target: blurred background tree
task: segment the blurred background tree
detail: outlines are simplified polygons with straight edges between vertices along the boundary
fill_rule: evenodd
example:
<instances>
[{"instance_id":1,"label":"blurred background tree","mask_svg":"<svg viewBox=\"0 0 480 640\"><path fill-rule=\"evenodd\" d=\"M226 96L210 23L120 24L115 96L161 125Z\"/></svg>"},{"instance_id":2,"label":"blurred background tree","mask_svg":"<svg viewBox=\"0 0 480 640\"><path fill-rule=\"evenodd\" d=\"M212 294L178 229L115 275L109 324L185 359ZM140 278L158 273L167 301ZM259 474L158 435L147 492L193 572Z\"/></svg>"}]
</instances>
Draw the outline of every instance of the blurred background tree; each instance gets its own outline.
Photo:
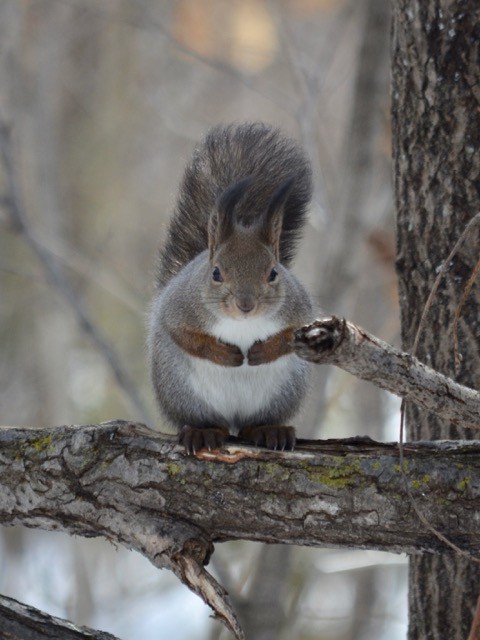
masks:
<instances>
[{"instance_id":1,"label":"blurred background tree","mask_svg":"<svg viewBox=\"0 0 480 640\"><path fill-rule=\"evenodd\" d=\"M35 426L97 422L114 417L141 419L164 430L155 408L145 359L145 318L152 290L156 251L163 238L185 162L196 142L218 122L263 120L275 124L304 144L312 160L316 186L311 215L295 270L325 312L344 315L388 341L398 344L399 320L394 269L393 211L390 180L389 65L389 4L383 0L282 0L278 2L257 0L2 0L0 7L0 115L12 129L16 177L24 200L29 234L60 275L63 286L53 286L51 274L12 219L8 207L0 207L0 422ZM217 546L214 568L239 608L249 640L288 639L356 640L406 637L406 562L401 557L371 552L297 549L236 542ZM111 631L126 640L162 638L226 638L221 626L208 620L209 610L170 575L153 570L143 558L113 548L105 541L74 540L62 535L15 528L0 530L0 592L80 623ZM380 391L337 370L318 367L308 407L298 421L300 435L323 438L365 434L378 439L397 438L397 403ZM78 307L88 316L92 329L87 333ZM5 186L4 169L0 169L0 194Z\"/></svg>"}]
</instances>

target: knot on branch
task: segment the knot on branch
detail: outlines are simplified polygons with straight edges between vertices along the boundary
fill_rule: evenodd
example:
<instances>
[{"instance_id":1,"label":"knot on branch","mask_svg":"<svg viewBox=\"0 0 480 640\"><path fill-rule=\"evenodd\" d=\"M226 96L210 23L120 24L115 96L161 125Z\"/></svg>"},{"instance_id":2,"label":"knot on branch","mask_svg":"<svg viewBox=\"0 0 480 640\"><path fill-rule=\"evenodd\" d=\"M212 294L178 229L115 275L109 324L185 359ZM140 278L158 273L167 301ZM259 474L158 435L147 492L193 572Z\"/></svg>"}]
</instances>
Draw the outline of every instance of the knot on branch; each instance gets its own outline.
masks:
<instances>
[{"instance_id":1,"label":"knot on branch","mask_svg":"<svg viewBox=\"0 0 480 640\"><path fill-rule=\"evenodd\" d=\"M311 362L317 363L324 361L331 356L342 343L346 334L346 319L334 316L330 317L318 319L312 323L301 328L295 332L294 347L297 355Z\"/></svg>"},{"instance_id":2,"label":"knot on branch","mask_svg":"<svg viewBox=\"0 0 480 640\"><path fill-rule=\"evenodd\" d=\"M200 539L198 538L191 538L186 540L182 549L181 555L188 556L198 564L207 566L214 551L214 547L211 541L205 538Z\"/></svg>"}]
</instances>

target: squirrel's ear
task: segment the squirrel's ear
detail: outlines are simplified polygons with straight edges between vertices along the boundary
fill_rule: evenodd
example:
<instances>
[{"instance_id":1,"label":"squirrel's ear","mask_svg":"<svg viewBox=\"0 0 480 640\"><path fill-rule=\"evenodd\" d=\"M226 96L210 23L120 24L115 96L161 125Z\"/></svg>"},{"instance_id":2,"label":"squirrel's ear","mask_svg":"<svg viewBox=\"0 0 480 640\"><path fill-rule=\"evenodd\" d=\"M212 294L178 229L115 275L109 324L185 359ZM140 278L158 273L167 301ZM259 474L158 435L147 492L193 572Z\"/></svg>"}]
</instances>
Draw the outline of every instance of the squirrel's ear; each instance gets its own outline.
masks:
<instances>
[{"instance_id":1,"label":"squirrel's ear","mask_svg":"<svg viewBox=\"0 0 480 640\"><path fill-rule=\"evenodd\" d=\"M235 207L252 183L253 178L249 176L240 180L227 188L221 195L217 201L214 211L211 213L208 226L208 242L210 259L211 259L217 247L231 236L234 230L236 222L234 214Z\"/></svg>"},{"instance_id":2,"label":"squirrel's ear","mask_svg":"<svg viewBox=\"0 0 480 640\"><path fill-rule=\"evenodd\" d=\"M280 248L280 240L283 224L284 206L292 189L294 182L294 178L290 177L279 186L273 194L271 198L265 214L263 218L262 233L266 242L274 251L276 259L279 260Z\"/></svg>"}]
</instances>

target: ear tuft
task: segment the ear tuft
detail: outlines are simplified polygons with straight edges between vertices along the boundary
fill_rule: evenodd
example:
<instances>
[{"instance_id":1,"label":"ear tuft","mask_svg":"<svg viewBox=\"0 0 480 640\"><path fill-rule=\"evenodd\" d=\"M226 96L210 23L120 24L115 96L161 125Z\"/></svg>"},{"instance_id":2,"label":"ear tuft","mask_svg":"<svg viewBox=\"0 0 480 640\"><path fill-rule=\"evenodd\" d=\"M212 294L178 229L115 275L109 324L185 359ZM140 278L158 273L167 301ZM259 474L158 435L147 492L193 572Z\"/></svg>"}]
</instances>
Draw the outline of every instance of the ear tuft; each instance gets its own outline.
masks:
<instances>
[{"instance_id":1,"label":"ear tuft","mask_svg":"<svg viewBox=\"0 0 480 640\"><path fill-rule=\"evenodd\" d=\"M253 180L253 176L248 176L231 185L222 193L217 202L217 210L224 216L228 218L233 218L233 212L235 207L252 184Z\"/></svg>"},{"instance_id":2,"label":"ear tuft","mask_svg":"<svg viewBox=\"0 0 480 640\"><path fill-rule=\"evenodd\" d=\"M291 177L286 180L276 189L271 198L264 216L262 230L266 241L272 248L275 254L277 260L279 260L280 248L280 239L282 231L284 207L294 185L295 179Z\"/></svg>"},{"instance_id":3,"label":"ear tuft","mask_svg":"<svg viewBox=\"0 0 480 640\"><path fill-rule=\"evenodd\" d=\"M210 259L211 259L218 245L227 240L233 232L235 227L235 220L234 211L237 204L242 198L253 182L253 176L248 176L229 186L220 196L217 201L216 206L210 217L208 228L209 249Z\"/></svg>"}]
</instances>

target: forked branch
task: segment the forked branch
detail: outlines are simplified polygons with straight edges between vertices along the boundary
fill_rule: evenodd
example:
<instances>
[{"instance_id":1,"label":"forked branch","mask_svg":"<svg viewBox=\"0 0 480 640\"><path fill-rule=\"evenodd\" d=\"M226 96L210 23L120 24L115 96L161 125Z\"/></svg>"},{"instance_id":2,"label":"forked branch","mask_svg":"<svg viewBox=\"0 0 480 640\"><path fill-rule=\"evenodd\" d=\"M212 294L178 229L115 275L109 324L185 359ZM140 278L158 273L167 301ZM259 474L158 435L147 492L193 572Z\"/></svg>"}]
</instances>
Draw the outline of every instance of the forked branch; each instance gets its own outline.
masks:
<instances>
[{"instance_id":1,"label":"forked branch","mask_svg":"<svg viewBox=\"0 0 480 640\"><path fill-rule=\"evenodd\" d=\"M422 527L406 497L399 463L397 445L373 442L367 438L327 441L300 441L295 452L274 452L242 445L233 439L224 450L186 455L171 436L156 433L139 424L116 421L105 424L41 429L0 427L0 523L4 525L24 525L91 537L99 535L142 553L156 566L169 568L214 609L216 615L241 639L242 632L225 591L205 570L215 542L236 539L327 547L371 548L402 552L448 553L452 551ZM480 551L480 530L470 514L480 511L480 442L406 443L404 447L412 491L431 523L473 554Z\"/></svg>"}]
</instances>

